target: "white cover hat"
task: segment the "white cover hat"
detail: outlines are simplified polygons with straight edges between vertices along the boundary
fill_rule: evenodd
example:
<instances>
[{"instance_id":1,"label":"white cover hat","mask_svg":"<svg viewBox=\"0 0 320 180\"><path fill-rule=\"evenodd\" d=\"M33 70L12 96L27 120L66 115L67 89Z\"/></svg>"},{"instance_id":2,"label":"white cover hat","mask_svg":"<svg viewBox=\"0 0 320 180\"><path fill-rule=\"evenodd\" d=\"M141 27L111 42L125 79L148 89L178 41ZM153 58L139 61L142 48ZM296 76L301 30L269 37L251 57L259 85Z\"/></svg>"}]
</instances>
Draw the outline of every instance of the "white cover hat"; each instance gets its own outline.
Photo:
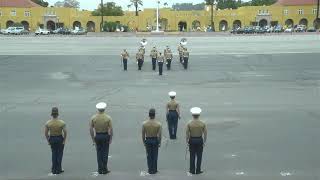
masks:
<instances>
[{"instance_id":1,"label":"white cover hat","mask_svg":"<svg viewBox=\"0 0 320 180\"><path fill-rule=\"evenodd\" d=\"M177 93L173 91L172 91L167 94L171 97L175 97Z\"/></svg>"},{"instance_id":2,"label":"white cover hat","mask_svg":"<svg viewBox=\"0 0 320 180\"><path fill-rule=\"evenodd\" d=\"M97 104L96 107L99 111L100 110L106 109L107 105L106 103L102 102L101 102Z\"/></svg>"},{"instance_id":3,"label":"white cover hat","mask_svg":"<svg viewBox=\"0 0 320 180\"><path fill-rule=\"evenodd\" d=\"M194 115L200 115L202 111L201 108L197 107L194 107L190 109L190 112Z\"/></svg>"}]
</instances>

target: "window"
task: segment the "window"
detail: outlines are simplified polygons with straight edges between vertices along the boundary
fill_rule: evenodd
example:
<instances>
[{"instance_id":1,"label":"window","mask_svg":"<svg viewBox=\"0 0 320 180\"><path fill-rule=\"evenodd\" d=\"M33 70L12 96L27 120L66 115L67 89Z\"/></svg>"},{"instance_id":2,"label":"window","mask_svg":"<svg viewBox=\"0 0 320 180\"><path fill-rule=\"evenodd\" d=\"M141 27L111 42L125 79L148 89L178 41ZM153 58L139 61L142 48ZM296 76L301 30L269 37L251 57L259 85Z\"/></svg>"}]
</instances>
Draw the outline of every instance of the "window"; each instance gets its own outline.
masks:
<instances>
[{"instance_id":1,"label":"window","mask_svg":"<svg viewBox=\"0 0 320 180\"><path fill-rule=\"evenodd\" d=\"M26 16L24 17L30 17L31 15L30 11L25 11L24 15Z\"/></svg>"},{"instance_id":2,"label":"window","mask_svg":"<svg viewBox=\"0 0 320 180\"><path fill-rule=\"evenodd\" d=\"M16 16L16 10L11 10L11 14L10 12L11 16Z\"/></svg>"},{"instance_id":3,"label":"window","mask_svg":"<svg viewBox=\"0 0 320 180\"><path fill-rule=\"evenodd\" d=\"M303 9L299 9L298 12L299 15L302 15L303 13Z\"/></svg>"},{"instance_id":4,"label":"window","mask_svg":"<svg viewBox=\"0 0 320 180\"><path fill-rule=\"evenodd\" d=\"M317 9L315 7L312 11L313 14L317 14Z\"/></svg>"},{"instance_id":5,"label":"window","mask_svg":"<svg viewBox=\"0 0 320 180\"><path fill-rule=\"evenodd\" d=\"M288 15L288 9L285 9L284 11L284 15Z\"/></svg>"}]
</instances>

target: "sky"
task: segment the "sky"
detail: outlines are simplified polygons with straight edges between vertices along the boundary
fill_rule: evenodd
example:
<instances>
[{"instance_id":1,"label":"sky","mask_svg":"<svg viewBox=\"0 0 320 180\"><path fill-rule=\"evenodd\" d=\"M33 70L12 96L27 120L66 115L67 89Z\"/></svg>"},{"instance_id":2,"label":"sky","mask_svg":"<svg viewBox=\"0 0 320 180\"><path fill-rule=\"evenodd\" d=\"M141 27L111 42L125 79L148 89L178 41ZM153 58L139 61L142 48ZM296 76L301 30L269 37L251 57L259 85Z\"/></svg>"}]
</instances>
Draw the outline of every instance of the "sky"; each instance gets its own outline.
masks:
<instances>
[{"instance_id":1,"label":"sky","mask_svg":"<svg viewBox=\"0 0 320 180\"><path fill-rule=\"evenodd\" d=\"M101 0L78 0L80 3L80 9L83 9L92 10L96 9ZM172 4L179 3L193 3L195 4L204 2L204 0L161 0L161 4L167 2L171 8ZM128 10L127 5L129 4L130 0L104 0L104 3L109 2L116 2L117 5L121 5L123 8L123 10ZM157 3L156 4L157 0L143 0L144 6L142 7L147 8L152 8L156 7ZM52 5L59 0L47 0L45 1L49 2L50 6ZM134 10L133 6L130 10Z\"/></svg>"}]
</instances>

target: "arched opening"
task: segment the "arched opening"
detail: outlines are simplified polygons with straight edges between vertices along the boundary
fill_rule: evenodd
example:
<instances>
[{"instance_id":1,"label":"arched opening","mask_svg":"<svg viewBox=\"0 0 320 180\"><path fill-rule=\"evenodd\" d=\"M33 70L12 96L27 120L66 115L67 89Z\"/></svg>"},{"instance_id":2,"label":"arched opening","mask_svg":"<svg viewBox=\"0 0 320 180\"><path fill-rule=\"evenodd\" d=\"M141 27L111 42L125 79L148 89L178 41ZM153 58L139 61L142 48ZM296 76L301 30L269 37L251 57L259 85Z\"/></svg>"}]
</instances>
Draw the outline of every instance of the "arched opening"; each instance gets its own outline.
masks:
<instances>
[{"instance_id":1,"label":"arched opening","mask_svg":"<svg viewBox=\"0 0 320 180\"><path fill-rule=\"evenodd\" d=\"M227 31L228 29L228 22L224 20L222 20L221 22L220 20L219 27L219 31Z\"/></svg>"},{"instance_id":2,"label":"arched opening","mask_svg":"<svg viewBox=\"0 0 320 180\"><path fill-rule=\"evenodd\" d=\"M168 19L164 18L161 18L159 22L161 30L166 31L168 28Z\"/></svg>"},{"instance_id":3,"label":"arched opening","mask_svg":"<svg viewBox=\"0 0 320 180\"><path fill-rule=\"evenodd\" d=\"M178 24L179 31L186 31L187 29L187 22L183 21L180 21Z\"/></svg>"},{"instance_id":4,"label":"arched opening","mask_svg":"<svg viewBox=\"0 0 320 180\"><path fill-rule=\"evenodd\" d=\"M260 27L264 27L268 25L268 21L265 19L263 19L259 21L259 25Z\"/></svg>"},{"instance_id":5,"label":"arched opening","mask_svg":"<svg viewBox=\"0 0 320 180\"><path fill-rule=\"evenodd\" d=\"M239 20L235 20L233 23L233 28L241 28L241 21Z\"/></svg>"},{"instance_id":6,"label":"arched opening","mask_svg":"<svg viewBox=\"0 0 320 180\"><path fill-rule=\"evenodd\" d=\"M6 28L12 27L14 24L14 22L10 20L6 22Z\"/></svg>"},{"instance_id":7,"label":"arched opening","mask_svg":"<svg viewBox=\"0 0 320 180\"><path fill-rule=\"evenodd\" d=\"M56 29L56 25L55 22L54 22L50 20L50 21L47 22L47 30L52 31Z\"/></svg>"},{"instance_id":8,"label":"arched opening","mask_svg":"<svg viewBox=\"0 0 320 180\"><path fill-rule=\"evenodd\" d=\"M314 26L316 29L320 29L320 18L318 18L314 20Z\"/></svg>"},{"instance_id":9,"label":"arched opening","mask_svg":"<svg viewBox=\"0 0 320 180\"><path fill-rule=\"evenodd\" d=\"M304 18L299 21L299 25L305 25L307 28L308 24L308 20Z\"/></svg>"},{"instance_id":10,"label":"arched opening","mask_svg":"<svg viewBox=\"0 0 320 180\"><path fill-rule=\"evenodd\" d=\"M87 29L87 32L95 32L95 23L93 21L89 21L88 23L87 21L87 27L86 25Z\"/></svg>"},{"instance_id":11,"label":"arched opening","mask_svg":"<svg viewBox=\"0 0 320 180\"><path fill-rule=\"evenodd\" d=\"M29 26L30 27L28 22L26 21L22 21L21 23L23 26L25 30L29 30Z\"/></svg>"},{"instance_id":12,"label":"arched opening","mask_svg":"<svg viewBox=\"0 0 320 180\"><path fill-rule=\"evenodd\" d=\"M75 29L75 27L81 28L81 23L79 21L75 21L73 24L73 29Z\"/></svg>"},{"instance_id":13,"label":"arched opening","mask_svg":"<svg viewBox=\"0 0 320 180\"><path fill-rule=\"evenodd\" d=\"M196 31L201 30L201 25L200 21L196 20L195 19L192 23L192 29Z\"/></svg>"},{"instance_id":14,"label":"arched opening","mask_svg":"<svg viewBox=\"0 0 320 180\"><path fill-rule=\"evenodd\" d=\"M288 27L293 27L294 23L292 19L288 19L285 21L285 25Z\"/></svg>"}]
</instances>

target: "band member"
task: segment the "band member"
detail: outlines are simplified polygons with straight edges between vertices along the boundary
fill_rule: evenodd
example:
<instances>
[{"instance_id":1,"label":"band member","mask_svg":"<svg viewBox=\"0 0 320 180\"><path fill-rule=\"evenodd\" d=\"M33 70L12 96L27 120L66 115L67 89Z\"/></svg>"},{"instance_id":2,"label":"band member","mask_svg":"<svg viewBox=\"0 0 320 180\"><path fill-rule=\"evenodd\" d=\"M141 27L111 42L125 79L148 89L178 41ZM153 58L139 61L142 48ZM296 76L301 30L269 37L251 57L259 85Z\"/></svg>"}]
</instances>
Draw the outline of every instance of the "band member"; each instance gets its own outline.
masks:
<instances>
[{"instance_id":1,"label":"band member","mask_svg":"<svg viewBox=\"0 0 320 180\"><path fill-rule=\"evenodd\" d=\"M167 69L168 70L172 69L171 68L171 63L173 58L173 54L170 48L169 47L168 45L167 47L164 51L164 56L166 61Z\"/></svg>"},{"instance_id":2,"label":"band member","mask_svg":"<svg viewBox=\"0 0 320 180\"><path fill-rule=\"evenodd\" d=\"M184 69L188 69L189 54L189 50L188 52L187 48L184 48L183 53L183 63Z\"/></svg>"},{"instance_id":3,"label":"band member","mask_svg":"<svg viewBox=\"0 0 320 180\"><path fill-rule=\"evenodd\" d=\"M179 58L181 65L183 62L183 49L184 49L182 45L183 44L179 44L178 46Z\"/></svg>"},{"instance_id":4,"label":"band member","mask_svg":"<svg viewBox=\"0 0 320 180\"><path fill-rule=\"evenodd\" d=\"M159 75L162 76L163 71L164 57L160 51L158 58L157 56L157 58L159 69Z\"/></svg>"},{"instance_id":5,"label":"band member","mask_svg":"<svg viewBox=\"0 0 320 180\"><path fill-rule=\"evenodd\" d=\"M138 65L138 69L140 72L143 64L143 55L141 51L139 51L136 55L136 60Z\"/></svg>"},{"instance_id":6,"label":"band member","mask_svg":"<svg viewBox=\"0 0 320 180\"><path fill-rule=\"evenodd\" d=\"M123 63L124 71L127 71L127 63L129 58L129 54L125 48L121 54L122 59Z\"/></svg>"},{"instance_id":7,"label":"band member","mask_svg":"<svg viewBox=\"0 0 320 180\"><path fill-rule=\"evenodd\" d=\"M156 64L158 56L158 52L156 48L157 47L153 47L153 49L151 51L150 56L152 59L152 70L154 70L155 72L156 68Z\"/></svg>"}]
</instances>

